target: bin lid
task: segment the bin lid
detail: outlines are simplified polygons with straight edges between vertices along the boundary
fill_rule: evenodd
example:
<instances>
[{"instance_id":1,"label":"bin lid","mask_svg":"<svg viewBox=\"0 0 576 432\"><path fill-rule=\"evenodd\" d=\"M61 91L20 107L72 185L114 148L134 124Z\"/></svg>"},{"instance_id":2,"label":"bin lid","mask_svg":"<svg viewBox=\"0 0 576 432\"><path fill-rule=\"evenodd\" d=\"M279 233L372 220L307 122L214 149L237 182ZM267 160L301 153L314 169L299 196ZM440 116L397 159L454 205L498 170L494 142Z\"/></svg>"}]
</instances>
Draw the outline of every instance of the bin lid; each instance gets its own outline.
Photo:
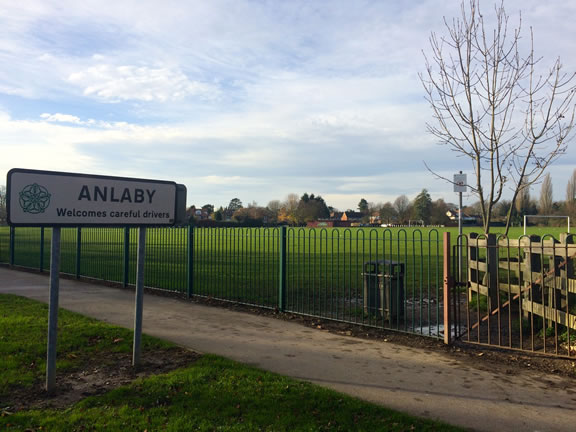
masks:
<instances>
[{"instance_id":1,"label":"bin lid","mask_svg":"<svg viewBox=\"0 0 576 432\"><path fill-rule=\"evenodd\" d=\"M404 263L402 262L391 260L373 260L371 261L364 262L364 269L365 273L388 274L390 273L395 274L399 273L404 274Z\"/></svg>"}]
</instances>

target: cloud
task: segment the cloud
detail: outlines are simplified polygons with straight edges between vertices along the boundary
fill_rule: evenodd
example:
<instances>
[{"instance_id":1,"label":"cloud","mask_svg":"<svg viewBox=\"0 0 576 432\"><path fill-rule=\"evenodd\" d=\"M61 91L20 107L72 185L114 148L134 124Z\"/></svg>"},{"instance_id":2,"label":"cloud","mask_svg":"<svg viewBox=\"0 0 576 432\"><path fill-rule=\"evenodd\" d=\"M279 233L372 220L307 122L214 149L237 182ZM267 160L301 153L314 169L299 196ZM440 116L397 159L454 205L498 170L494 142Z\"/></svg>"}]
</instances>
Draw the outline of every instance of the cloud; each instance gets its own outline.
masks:
<instances>
[{"instance_id":1,"label":"cloud","mask_svg":"<svg viewBox=\"0 0 576 432\"><path fill-rule=\"evenodd\" d=\"M68 81L83 88L83 95L95 97L101 100L110 102L127 101L162 102L176 101L190 97L195 97L205 100L209 100L217 98L219 92L216 86L196 81L191 81L180 70L171 70L167 68L153 68L149 67L98 65L70 74Z\"/></svg>"},{"instance_id":2,"label":"cloud","mask_svg":"<svg viewBox=\"0 0 576 432\"><path fill-rule=\"evenodd\" d=\"M447 176L470 167L426 133L425 123L432 118L417 74L425 69L421 51L427 49L429 31L443 31L443 15L449 19L458 13L455 3L432 0L409 2L366 0L330 0L330 7L320 0L294 0L287 2L241 0L173 1L168 8L153 0L95 0L51 2L32 0L21 2L4 2L0 22L0 107L12 115L0 112L0 150L0 171L16 166L168 179L188 184L191 201L226 205L230 198L238 195L243 201L281 199L289 192L322 194L330 204L340 208L355 207L361 196L373 201L392 200L401 193L412 197L426 186L434 197L452 194L450 186L434 180L421 161ZM521 8L527 25L534 25L537 53L560 54L568 70L574 62L572 21L559 18L573 15L575 6L566 1L506 0L511 15ZM573 169L574 151L552 169L557 192ZM487 15L492 6L484 5Z\"/></svg>"},{"instance_id":3,"label":"cloud","mask_svg":"<svg viewBox=\"0 0 576 432\"><path fill-rule=\"evenodd\" d=\"M264 181L260 178L253 178L237 176L221 176L211 175L209 176L199 177L199 180L203 183L209 185L227 185L236 184L257 185L261 185Z\"/></svg>"},{"instance_id":4,"label":"cloud","mask_svg":"<svg viewBox=\"0 0 576 432\"><path fill-rule=\"evenodd\" d=\"M39 117L49 122L59 122L64 123L81 124L85 124L90 123L82 121L79 117L73 115L57 113L54 114L44 113Z\"/></svg>"}]
</instances>

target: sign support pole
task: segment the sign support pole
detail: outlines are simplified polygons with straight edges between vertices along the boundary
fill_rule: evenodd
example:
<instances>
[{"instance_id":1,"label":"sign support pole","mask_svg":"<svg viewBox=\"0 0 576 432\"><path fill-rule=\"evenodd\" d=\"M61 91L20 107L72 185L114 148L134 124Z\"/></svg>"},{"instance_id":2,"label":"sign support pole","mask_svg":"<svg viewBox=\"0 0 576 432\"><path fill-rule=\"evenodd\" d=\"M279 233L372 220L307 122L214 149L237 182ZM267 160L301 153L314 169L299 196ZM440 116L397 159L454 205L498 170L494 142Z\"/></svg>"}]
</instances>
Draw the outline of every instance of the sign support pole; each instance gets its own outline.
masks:
<instances>
[{"instance_id":1,"label":"sign support pole","mask_svg":"<svg viewBox=\"0 0 576 432\"><path fill-rule=\"evenodd\" d=\"M459 207L458 230L458 271L459 281L462 282L462 236L463 232L462 223L462 192L459 192Z\"/></svg>"},{"instance_id":2,"label":"sign support pole","mask_svg":"<svg viewBox=\"0 0 576 432\"><path fill-rule=\"evenodd\" d=\"M145 247L146 249L146 227L140 227L138 233L138 243L137 262L135 300L134 338L133 343L133 351L132 366L137 367L140 363L141 346L142 324L143 309L144 281Z\"/></svg>"},{"instance_id":3,"label":"sign support pole","mask_svg":"<svg viewBox=\"0 0 576 432\"><path fill-rule=\"evenodd\" d=\"M58 315L59 293L60 248L60 238L61 231L60 227L53 227L52 231L51 246L50 280L49 287L49 311L48 334L46 380L46 390L51 393L54 389L55 385L56 355L57 337Z\"/></svg>"},{"instance_id":4,"label":"sign support pole","mask_svg":"<svg viewBox=\"0 0 576 432\"><path fill-rule=\"evenodd\" d=\"M463 232L462 225L462 193L467 191L467 176L460 171L459 173L454 175L454 192L458 193L459 198L458 215L458 237L457 241L458 255L458 277L461 282L462 278L462 236Z\"/></svg>"}]
</instances>

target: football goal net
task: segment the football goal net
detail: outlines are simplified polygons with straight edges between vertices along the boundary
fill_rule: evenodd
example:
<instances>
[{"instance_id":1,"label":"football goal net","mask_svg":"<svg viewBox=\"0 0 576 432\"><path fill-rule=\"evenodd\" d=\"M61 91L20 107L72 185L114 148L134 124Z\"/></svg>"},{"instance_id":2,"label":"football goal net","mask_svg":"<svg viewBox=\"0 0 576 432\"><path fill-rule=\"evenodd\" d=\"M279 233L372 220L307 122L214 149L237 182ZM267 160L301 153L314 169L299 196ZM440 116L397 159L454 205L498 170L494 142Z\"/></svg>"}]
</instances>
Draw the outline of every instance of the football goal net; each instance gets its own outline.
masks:
<instances>
[{"instance_id":1,"label":"football goal net","mask_svg":"<svg viewBox=\"0 0 576 432\"><path fill-rule=\"evenodd\" d=\"M570 216L562 216L556 215L552 216L546 215L525 215L524 218L523 222L524 235L526 235L527 231L527 224L528 220L537 219L566 219L567 231L569 234L570 230Z\"/></svg>"},{"instance_id":2,"label":"football goal net","mask_svg":"<svg viewBox=\"0 0 576 432\"><path fill-rule=\"evenodd\" d=\"M409 220L408 225L410 227L416 226L417 227L424 227L425 225L423 220Z\"/></svg>"}]
</instances>

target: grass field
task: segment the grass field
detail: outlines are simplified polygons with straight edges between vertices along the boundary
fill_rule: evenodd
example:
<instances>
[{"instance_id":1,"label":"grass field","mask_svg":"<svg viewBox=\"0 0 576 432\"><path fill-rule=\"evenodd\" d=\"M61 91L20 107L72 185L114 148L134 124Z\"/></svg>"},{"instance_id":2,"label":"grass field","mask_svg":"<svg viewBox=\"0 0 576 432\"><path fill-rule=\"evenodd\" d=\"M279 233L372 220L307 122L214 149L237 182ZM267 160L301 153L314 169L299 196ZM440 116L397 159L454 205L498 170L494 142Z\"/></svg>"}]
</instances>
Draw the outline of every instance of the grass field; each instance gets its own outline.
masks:
<instances>
[{"instance_id":1,"label":"grass field","mask_svg":"<svg viewBox=\"0 0 576 432\"><path fill-rule=\"evenodd\" d=\"M103 431L186 430L261 431L351 431L355 430L402 431L456 431L461 429L437 422L417 418L371 404L307 383L294 380L214 356L204 356L198 361L184 368L160 375L139 380L101 395L88 397L68 407L60 409L26 409L14 412L10 407L11 395L19 390L36 388L42 384L44 369L47 305L10 295L0 295L0 429L10 431ZM59 371L78 369L88 360L97 366L102 354L119 350L127 352L130 348L130 331L62 310L60 315L59 350L57 366ZM174 345L144 335L144 357L147 349L165 349L168 354Z\"/></svg>"},{"instance_id":2,"label":"grass field","mask_svg":"<svg viewBox=\"0 0 576 432\"><path fill-rule=\"evenodd\" d=\"M456 243L457 228L345 228L323 229L289 228L286 235L284 306L288 311L357 323L395 328L431 334L429 327L436 327L436 334L441 324L439 301L442 286L443 232L448 231ZM195 228L192 234L185 228L154 228L147 231L145 286L186 294L189 288L191 294L272 308L280 306L280 228ZM135 283L136 241L136 229L129 230L128 242L123 228L87 228L80 230L69 228L62 230L62 272L109 281ZM46 229L42 239L41 228L16 228L14 262L23 267L48 269L51 230ZM391 289L402 290L402 295L396 295L396 313L386 316L377 310L382 306L368 304L366 290L374 290L381 283L389 283ZM0 262L8 262L8 227L0 227ZM557 237L565 228L531 228L529 234L551 234ZM381 279L366 262L389 261L376 272L390 274L391 278ZM518 238L523 232L522 228L512 228L509 238ZM464 233L479 232L479 228L465 228ZM189 241L193 244L191 259L189 259Z\"/></svg>"}]
</instances>

